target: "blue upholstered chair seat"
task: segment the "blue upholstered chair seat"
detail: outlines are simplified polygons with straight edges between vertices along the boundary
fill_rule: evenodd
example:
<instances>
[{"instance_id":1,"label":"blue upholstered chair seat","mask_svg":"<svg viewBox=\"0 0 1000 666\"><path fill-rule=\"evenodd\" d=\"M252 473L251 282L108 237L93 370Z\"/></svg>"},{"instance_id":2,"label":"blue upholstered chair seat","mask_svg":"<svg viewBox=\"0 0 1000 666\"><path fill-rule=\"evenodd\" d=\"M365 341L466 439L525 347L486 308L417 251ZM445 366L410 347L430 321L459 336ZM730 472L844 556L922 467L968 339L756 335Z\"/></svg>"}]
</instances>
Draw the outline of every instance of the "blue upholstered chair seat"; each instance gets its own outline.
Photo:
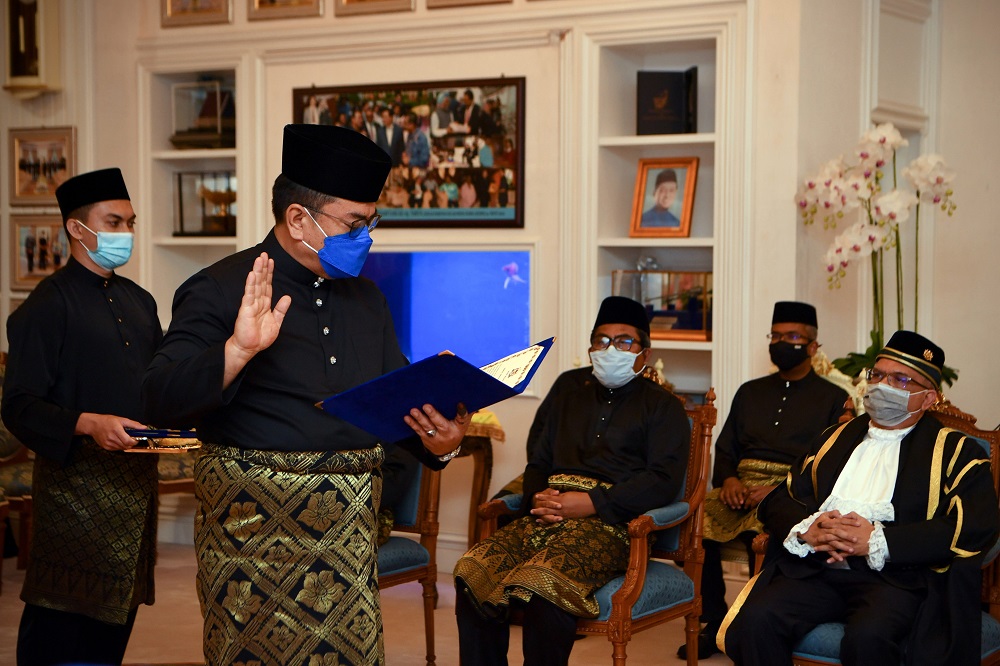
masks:
<instances>
[{"instance_id":1,"label":"blue upholstered chair seat","mask_svg":"<svg viewBox=\"0 0 1000 666\"><path fill-rule=\"evenodd\" d=\"M377 557L379 575L385 575L399 573L416 569L428 565L430 561L430 554L420 543L408 538L400 536L391 536L385 544L378 548Z\"/></svg>"},{"instance_id":2,"label":"blue upholstered chair seat","mask_svg":"<svg viewBox=\"0 0 1000 666\"><path fill-rule=\"evenodd\" d=\"M839 657L839 652L841 641L844 635L844 625L840 623L826 623L818 626L805 636L794 649L794 656L831 664L840 664ZM982 615L982 648L981 655L983 659L1000 650L1000 622L985 611Z\"/></svg>"},{"instance_id":3,"label":"blue upholstered chair seat","mask_svg":"<svg viewBox=\"0 0 1000 666\"><path fill-rule=\"evenodd\" d=\"M7 465L0 467L0 486L5 492L8 497L20 497L26 495L31 495L33 463L32 461L24 461Z\"/></svg>"},{"instance_id":4,"label":"blue upholstered chair seat","mask_svg":"<svg viewBox=\"0 0 1000 666\"><path fill-rule=\"evenodd\" d=\"M694 596L694 583L681 569L661 561L652 560L648 563L645 581L642 591L632 610L633 620L691 601ZM599 615L596 619L600 621L609 620L612 605L611 598L622 586L625 578L622 574L606 584L595 593L599 606Z\"/></svg>"}]
</instances>

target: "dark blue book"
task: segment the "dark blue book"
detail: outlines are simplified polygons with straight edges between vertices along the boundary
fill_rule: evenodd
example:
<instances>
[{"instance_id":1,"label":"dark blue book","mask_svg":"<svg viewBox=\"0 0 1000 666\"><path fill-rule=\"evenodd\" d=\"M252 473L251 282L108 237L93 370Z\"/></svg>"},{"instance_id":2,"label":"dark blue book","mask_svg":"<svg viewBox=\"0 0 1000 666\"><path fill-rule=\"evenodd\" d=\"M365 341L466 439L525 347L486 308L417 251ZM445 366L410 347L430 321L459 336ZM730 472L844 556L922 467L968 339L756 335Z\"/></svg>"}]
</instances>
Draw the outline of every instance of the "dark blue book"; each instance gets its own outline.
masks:
<instances>
[{"instance_id":1,"label":"dark blue book","mask_svg":"<svg viewBox=\"0 0 1000 666\"><path fill-rule=\"evenodd\" d=\"M684 71L637 71L637 128L635 132L639 135L687 133L697 133L697 66Z\"/></svg>"},{"instance_id":2,"label":"dark blue book","mask_svg":"<svg viewBox=\"0 0 1000 666\"><path fill-rule=\"evenodd\" d=\"M427 358L389 373L318 403L325 411L374 435L384 442L395 442L415 434L403 419L413 409L429 403L449 420L455 418L460 402L470 413L522 393L549 350L555 338L550 338L480 368L448 352Z\"/></svg>"}]
</instances>

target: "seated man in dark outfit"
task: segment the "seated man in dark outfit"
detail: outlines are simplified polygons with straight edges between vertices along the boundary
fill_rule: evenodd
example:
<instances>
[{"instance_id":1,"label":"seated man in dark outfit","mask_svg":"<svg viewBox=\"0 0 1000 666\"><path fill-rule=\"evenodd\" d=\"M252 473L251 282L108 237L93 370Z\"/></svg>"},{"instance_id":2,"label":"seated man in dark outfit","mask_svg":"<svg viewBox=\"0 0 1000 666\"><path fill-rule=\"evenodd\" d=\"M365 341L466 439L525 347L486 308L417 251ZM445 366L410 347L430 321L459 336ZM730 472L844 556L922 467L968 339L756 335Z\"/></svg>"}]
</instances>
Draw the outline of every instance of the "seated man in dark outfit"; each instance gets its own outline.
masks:
<instances>
[{"instance_id":1,"label":"seated man in dark outfit","mask_svg":"<svg viewBox=\"0 0 1000 666\"><path fill-rule=\"evenodd\" d=\"M642 304L615 295L603 301L591 337L589 353L593 365L561 374L537 413L531 432L536 435L524 477L524 515L469 551L456 565L457 614L461 662L467 666L506 664L509 638L508 609L512 602L522 604L525 612L523 643L525 664L555 666L567 663L573 645L577 617L596 617L599 609L593 592L627 568L629 548L627 522L644 512L675 500L680 490L688 457L690 429L681 401L655 383L639 376L649 356L649 323Z\"/></svg>"},{"instance_id":2,"label":"seated man in dark outfit","mask_svg":"<svg viewBox=\"0 0 1000 666\"><path fill-rule=\"evenodd\" d=\"M737 665L790 664L793 646L816 625L828 622L847 623L839 652L842 664L966 666L980 663L981 619L979 606L982 556L995 544L1000 520L989 458L978 442L944 426L926 411L938 401L945 353L933 342L911 331L897 331L882 350L869 374L864 404L867 413L822 434L793 466L787 481L763 500L757 512L770 536L768 557L763 571L749 583L723 623L717 640Z\"/></svg>"},{"instance_id":3,"label":"seated man in dark outfit","mask_svg":"<svg viewBox=\"0 0 1000 666\"><path fill-rule=\"evenodd\" d=\"M775 486L784 481L791 463L806 451L813 439L845 414L845 403L850 398L845 391L817 375L812 368L812 359L819 347L816 309L811 304L781 300L774 305L768 348L770 358L779 371L744 383L735 395L730 412L716 443L712 492L705 499L704 532L705 563L702 575L703 621L705 625L699 637L698 658L706 658L717 652L715 637L727 610L720 544L736 539L744 540L752 562L751 541L762 529L756 517L756 506ZM686 645L681 645L677 653L682 659L687 657Z\"/></svg>"}]
</instances>

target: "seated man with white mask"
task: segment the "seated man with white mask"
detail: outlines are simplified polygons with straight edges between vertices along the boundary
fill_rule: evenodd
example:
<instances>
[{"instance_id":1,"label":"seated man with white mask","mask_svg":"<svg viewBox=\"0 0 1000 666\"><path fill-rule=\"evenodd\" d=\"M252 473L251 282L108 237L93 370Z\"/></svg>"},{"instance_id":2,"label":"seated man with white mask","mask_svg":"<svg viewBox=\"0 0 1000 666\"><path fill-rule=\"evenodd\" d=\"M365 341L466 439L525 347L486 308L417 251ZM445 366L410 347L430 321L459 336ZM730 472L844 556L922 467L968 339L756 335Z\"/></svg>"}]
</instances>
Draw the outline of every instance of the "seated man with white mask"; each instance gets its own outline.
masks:
<instances>
[{"instance_id":1,"label":"seated man with white mask","mask_svg":"<svg viewBox=\"0 0 1000 666\"><path fill-rule=\"evenodd\" d=\"M467 666L506 664L509 638L508 610L513 602L525 609L523 637L525 664L556 666L567 663L574 640L577 617L596 617L599 609L593 592L626 569L629 555L628 521L646 511L673 502L682 487L689 449L690 427L681 401L657 384L640 376L650 353L648 316L641 303L613 295L603 301L590 340L591 366L562 373L539 408L529 435L531 453L524 475L523 516L474 547L456 563L457 614L461 662Z\"/></svg>"},{"instance_id":2,"label":"seated man with white mask","mask_svg":"<svg viewBox=\"0 0 1000 666\"><path fill-rule=\"evenodd\" d=\"M771 537L764 570L746 586L721 626L717 642L738 665L790 664L793 646L816 625L829 622L846 623L839 654L842 664L927 664L969 665L980 663L980 567L985 552L995 543L1000 520L988 454L978 442L944 426L926 411L938 401L945 353L931 341L911 331L897 331L877 356L864 398L866 414L826 431L791 468L786 484L779 486L759 504L758 515Z\"/></svg>"}]
</instances>

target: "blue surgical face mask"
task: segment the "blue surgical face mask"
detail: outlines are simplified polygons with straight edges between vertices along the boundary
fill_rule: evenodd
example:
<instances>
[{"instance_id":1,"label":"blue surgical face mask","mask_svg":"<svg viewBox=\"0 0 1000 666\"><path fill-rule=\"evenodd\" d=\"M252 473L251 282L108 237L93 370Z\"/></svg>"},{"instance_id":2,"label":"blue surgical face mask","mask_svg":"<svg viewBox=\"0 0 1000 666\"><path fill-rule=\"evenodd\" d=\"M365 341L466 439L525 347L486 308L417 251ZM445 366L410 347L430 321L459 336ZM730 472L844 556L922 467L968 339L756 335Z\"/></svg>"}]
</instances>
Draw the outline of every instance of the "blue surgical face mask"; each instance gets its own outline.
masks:
<instances>
[{"instance_id":1,"label":"blue surgical face mask","mask_svg":"<svg viewBox=\"0 0 1000 666\"><path fill-rule=\"evenodd\" d=\"M608 389L617 389L631 381L638 373L633 370L636 358L642 352L634 353L622 351L610 345L606 350L589 351L593 369L593 373L600 383Z\"/></svg>"},{"instance_id":2,"label":"blue surgical face mask","mask_svg":"<svg viewBox=\"0 0 1000 666\"><path fill-rule=\"evenodd\" d=\"M879 384L869 385L863 398L863 403L866 411L877 426L894 427L905 421L912 415L916 414L921 410L908 411L910 396L928 392L925 390L911 393L903 389L892 387L886 384L880 383Z\"/></svg>"},{"instance_id":3,"label":"blue surgical face mask","mask_svg":"<svg viewBox=\"0 0 1000 666\"><path fill-rule=\"evenodd\" d=\"M123 265L130 260L134 242L134 234L130 232L95 232L78 220L79 225L96 236L97 242L96 250L92 251L81 241L89 257L99 266L107 270L112 270Z\"/></svg>"},{"instance_id":4,"label":"blue surgical face mask","mask_svg":"<svg viewBox=\"0 0 1000 666\"><path fill-rule=\"evenodd\" d=\"M324 246L318 251L303 240L305 246L317 253L323 270L331 279L357 277L360 273L372 245L372 241L368 228L364 227L356 238L351 238L349 233L333 236L326 235L308 209L304 209L309 217L325 236Z\"/></svg>"}]
</instances>

